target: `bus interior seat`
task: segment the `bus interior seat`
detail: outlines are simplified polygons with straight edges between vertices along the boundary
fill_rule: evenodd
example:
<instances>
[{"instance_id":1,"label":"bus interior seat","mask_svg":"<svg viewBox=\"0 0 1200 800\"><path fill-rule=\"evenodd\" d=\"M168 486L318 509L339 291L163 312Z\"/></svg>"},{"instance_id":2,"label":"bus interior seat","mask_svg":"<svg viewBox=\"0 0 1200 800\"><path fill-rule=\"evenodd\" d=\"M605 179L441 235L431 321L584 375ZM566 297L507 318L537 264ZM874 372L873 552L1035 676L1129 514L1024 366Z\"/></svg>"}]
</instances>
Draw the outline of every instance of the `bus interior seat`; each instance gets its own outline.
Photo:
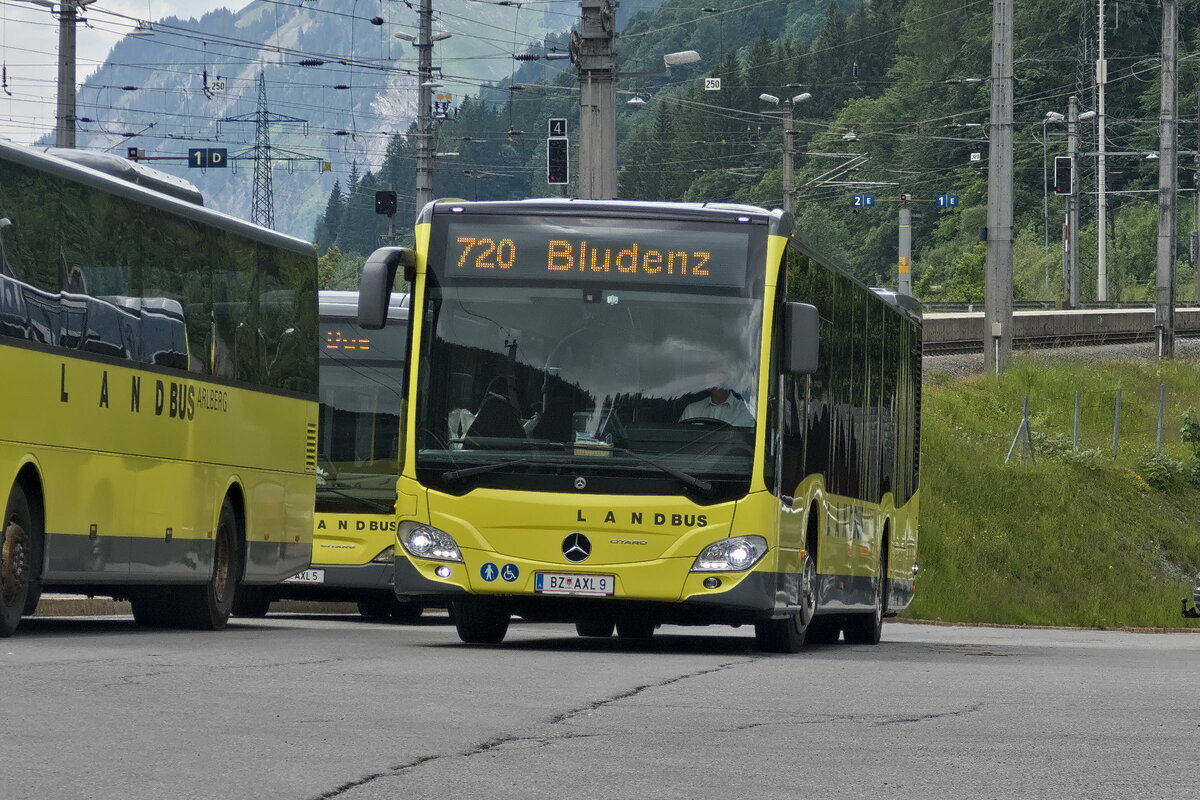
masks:
<instances>
[{"instance_id":1,"label":"bus interior seat","mask_svg":"<svg viewBox=\"0 0 1200 800\"><path fill-rule=\"evenodd\" d=\"M526 435L520 419L508 398L501 394L489 391L485 395L476 415L467 432L467 438L485 437L490 438L525 439Z\"/></svg>"}]
</instances>

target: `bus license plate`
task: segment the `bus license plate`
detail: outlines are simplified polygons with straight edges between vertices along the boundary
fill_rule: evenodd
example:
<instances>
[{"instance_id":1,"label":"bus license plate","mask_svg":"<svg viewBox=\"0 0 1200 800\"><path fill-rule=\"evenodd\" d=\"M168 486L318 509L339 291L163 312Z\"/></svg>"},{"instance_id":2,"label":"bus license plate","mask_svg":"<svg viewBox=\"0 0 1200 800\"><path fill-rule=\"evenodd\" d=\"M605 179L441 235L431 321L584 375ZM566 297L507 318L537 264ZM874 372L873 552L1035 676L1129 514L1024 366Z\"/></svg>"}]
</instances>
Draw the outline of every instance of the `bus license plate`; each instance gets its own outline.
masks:
<instances>
[{"instance_id":1,"label":"bus license plate","mask_svg":"<svg viewBox=\"0 0 1200 800\"><path fill-rule=\"evenodd\" d=\"M284 580L283 583L302 584L322 584L324 581L325 573L325 569L308 569L296 574L291 577Z\"/></svg>"},{"instance_id":2,"label":"bus license plate","mask_svg":"<svg viewBox=\"0 0 1200 800\"><path fill-rule=\"evenodd\" d=\"M610 596L614 594L615 576L611 575L556 573L545 573L537 572L535 576L535 592L549 594L598 596Z\"/></svg>"}]
</instances>

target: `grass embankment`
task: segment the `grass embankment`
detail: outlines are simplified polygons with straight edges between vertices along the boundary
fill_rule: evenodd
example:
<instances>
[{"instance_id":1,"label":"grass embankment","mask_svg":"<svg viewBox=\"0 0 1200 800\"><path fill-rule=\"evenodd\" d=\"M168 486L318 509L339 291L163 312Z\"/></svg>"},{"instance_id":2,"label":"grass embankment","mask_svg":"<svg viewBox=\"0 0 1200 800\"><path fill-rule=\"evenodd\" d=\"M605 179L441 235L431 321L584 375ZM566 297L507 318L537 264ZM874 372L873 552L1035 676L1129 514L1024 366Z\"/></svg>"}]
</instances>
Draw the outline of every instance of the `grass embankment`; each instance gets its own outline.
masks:
<instances>
[{"instance_id":1,"label":"grass embankment","mask_svg":"<svg viewBox=\"0 0 1200 800\"><path fill-rule=\"evenodd\" d=\"M1186 410L1200 411L1200 365L1194 362L1160 364L1055 362L1052 366L1019 355L1005 375L950 380L935 373L926 378L923 399L922 503L919 552L921 568L915 600L905 617L1015 624L1111 627L1197 626L1180 615L1180 598L1191 595L1192 578L1200 567L1200 492L1183 477L1151 471L1143 457L1155 451L1160 383L1168 386L1162 452L1184 465L1193 457L1193 446L1181 441L1180 428ZM1037 463L1021 463L1019 446L1010 464L1003 463L1021 419L1022 401L1028 394ZM1117 387L1123 389L1118 457L1112 459L1113 409ZM1082 391L1081 446L1072 449L1075 391ZM1145 475L1166 488L1152 488Z\"/></svg>"}]
</instances>

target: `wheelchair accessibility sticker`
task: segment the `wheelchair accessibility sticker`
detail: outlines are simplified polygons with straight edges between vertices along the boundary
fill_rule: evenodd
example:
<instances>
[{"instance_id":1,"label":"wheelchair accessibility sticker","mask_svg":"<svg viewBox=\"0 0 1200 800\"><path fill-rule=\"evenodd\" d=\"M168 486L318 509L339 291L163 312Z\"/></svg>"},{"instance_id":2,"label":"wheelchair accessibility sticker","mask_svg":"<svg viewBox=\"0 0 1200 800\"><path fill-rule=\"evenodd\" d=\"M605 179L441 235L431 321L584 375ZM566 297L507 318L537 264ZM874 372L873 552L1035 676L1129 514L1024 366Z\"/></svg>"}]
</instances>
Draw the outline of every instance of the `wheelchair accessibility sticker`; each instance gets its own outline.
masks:
<instances>
[{"instance_id":1,"label":"wheelchair accessibility sticker","mask_svg":"<svg viewBox=\"0 0 1200 800\"><path fill-rule=\"evenodd\" d=\"M505 564L501 571L501 577L507 582L514 582L519 578L520 572L518 567L514 564Z\"/></svg>"}]
</instances>

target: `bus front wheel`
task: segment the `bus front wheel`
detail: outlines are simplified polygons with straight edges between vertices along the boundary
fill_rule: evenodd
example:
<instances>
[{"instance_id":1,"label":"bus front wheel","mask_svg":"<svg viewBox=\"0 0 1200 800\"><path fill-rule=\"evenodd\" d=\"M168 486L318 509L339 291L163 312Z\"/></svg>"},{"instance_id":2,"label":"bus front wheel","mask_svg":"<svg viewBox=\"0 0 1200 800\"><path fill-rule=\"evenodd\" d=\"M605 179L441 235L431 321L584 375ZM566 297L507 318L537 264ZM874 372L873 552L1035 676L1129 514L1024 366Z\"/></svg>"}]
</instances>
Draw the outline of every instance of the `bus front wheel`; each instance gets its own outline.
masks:
<instances>
[{"instance_id":1,"label":"bus front wheel","mask_svg":"<svg viewBox=\"0 0 1200 800\"><path fill-rule=\"evenodd\" d=\"M818 602L817 598L818 582L814 550L805 551L801 575L801 582L798 600L799 608L782 619L769 619L755 623L756 642L761 651L776 653L798 653L806 642L808 630L814 618Z\"/></svg>"},{"instance_id":2,"label":"bus front wheel","mask_svg":"<svg viewBox=\"0 0 1200 800\"><path fill-rule=\"evenodd\" d=\"M25 493L20 486L14 486L9 495L0 536L0 638L10 637L15 631L25 609L30 594L33 577L33 554L34 538L33 520Z\"/></svg>"},{"instance_id":3,"label":"bus front wheel","mask_svg":"<svg viewBox=\"0 0 1200 800\"><path fill-rule=\"evenodd\" d=\"M498 644L503 641L509 627L510 615L504 607L473 599L456 601L453 608L455 625L459 637L465 644Z\"/></svg>"}]
</instances>

